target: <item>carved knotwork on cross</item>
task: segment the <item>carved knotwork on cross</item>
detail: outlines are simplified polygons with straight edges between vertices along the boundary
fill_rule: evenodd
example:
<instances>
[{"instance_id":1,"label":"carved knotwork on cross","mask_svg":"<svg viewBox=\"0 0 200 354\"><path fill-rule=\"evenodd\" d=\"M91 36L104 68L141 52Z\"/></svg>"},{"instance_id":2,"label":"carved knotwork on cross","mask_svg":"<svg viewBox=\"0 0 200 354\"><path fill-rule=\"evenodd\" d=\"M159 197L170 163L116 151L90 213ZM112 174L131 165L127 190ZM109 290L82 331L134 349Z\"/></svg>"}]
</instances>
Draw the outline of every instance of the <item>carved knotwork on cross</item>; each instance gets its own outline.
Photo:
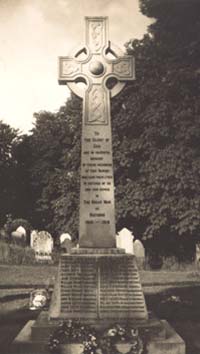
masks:
<instances>
[{"instance_id":1,"label":"carved knotwork on cross","mask_svg":"<svg viewBox=\"0 0 200 354\"><path fill-rule=\"evenodd\" d=\"M72 91L84 100L84 116L86 124L107 124L109 119L110 94L112 98L123 89L126 81L135 80L134 60L133 56L123 55L121 50L114 45L108 40L107 35L108 19L105 17L98 17L94 18L86 17L86 45L82 48L78 50L71 56L59 57L59 84L67 84ZM112 89L107 89L107 84L110 78L115 78L116 83ZM77 83L84 82L87 86L86 91L80 89Z\"/></svg>"}]
</instances>

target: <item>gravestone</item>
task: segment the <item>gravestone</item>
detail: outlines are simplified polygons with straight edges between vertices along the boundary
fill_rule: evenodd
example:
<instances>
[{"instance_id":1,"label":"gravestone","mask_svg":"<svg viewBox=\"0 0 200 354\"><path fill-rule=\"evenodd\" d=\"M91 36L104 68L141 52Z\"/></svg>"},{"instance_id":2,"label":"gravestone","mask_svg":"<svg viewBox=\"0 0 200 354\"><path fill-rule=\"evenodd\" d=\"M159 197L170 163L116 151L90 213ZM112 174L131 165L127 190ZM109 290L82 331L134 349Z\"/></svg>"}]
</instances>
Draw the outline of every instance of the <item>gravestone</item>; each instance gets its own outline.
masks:
<instances>
[{"instance_id":1,"label":"gravestone","mask_svg":"<svg viewBox=\"0 0 200 354\"><path fill-rule=\"evenodd\" d=\"M25 239L26 237L26 233L27 235L25 228L23 226L19 226L16 230L16 232L17 232L21 233L24 237Z\"/></svg>"},{"instance_id":2,"label":"gravestone","mask_svg":"<svg viewBox=\"0 0 200 354\"><path fill-rule=\"evenodd\" d=\"M145 259L145 249L142 243L139 239L136 239L133 244L134 249L134 253L137 259L138 258Z\"/></svg>"},{"instance_id":3,"label":"gravestone","mask_svg":"<svg viewBox=\"0 0 200 354\"><path fill-rule=\"evenodd\" d=\"M124 228L119 232L118 232L116 236L116 240L117 248L120 248L125 249L125 252L130 254L134 254L133 242L134 238L134 237L131 231L126 228Z\"/></svg>"},{"instance_id":4,"label":"gravestone","mask_svg":"<svg viewBox=\"0 0 200 354\"><path fill-rule=\"evenodd\" d=\"M23 232L22 234L21 232L16 230L16 231L11 232L11 238L13 242L14 243L18 245L25 246L26 244L26 237Z\"/></svg>"},{"instance_id":5,"label":"gravestone","mask_svg":"<svg viewBox=\"0 0 200 354\"><path fill-rule=\"evenodd\" d=\"M62 233L59 238L60 242L61 245L66 239L67 239L71 241L72 240L72 236L71 238L70 234L66 233Z\"/></svg>"},{"instance_id":6,"label":"gravestone","mask_svg":"<svg viewBox=\"0 0 200 354\"><path fill-rule=\"evenodd\" d=\"M32 248L33 248L35 252L35 256L37 261L50 261L52 260L53 240L52 236L46 231L42 231L38 232L32 232L31 235L31 240Z\"/></svg>"},{"instance_id":7,"label":"gravestone","mask_svg":"<svg viewBox=\"0 0 200 354\"><path fill-rule=\"evenodd\" d=\"M34 241L37 237L38 233L38 230L32 230L30 234L30 247L33 248Z\"/></svg>"},{"instance_id":8,"label":"gravestone","mask_svg":"<svg viewBox=\"0 0 200 354\"><path fill-rule=\"evenodd\" d=\"M139 239L136 239L133 244L134 252L135 255L137 260L137 264L139 268L139 269L143 269L145 265L145 249L142 243Z\"/></svg>"},{"instance_id":9,"label":"gravestone","mask_svg":"<svg viewBox=\"0 0 200 354\"><path fill-rule=\"evenodd\" d=\"M200 262L200 245L198 242L196 245L196 255L195 260L197 264L198 266Z\"/></svg>"},{"instance_id":10,"label":"gravestone","mask_svg":"<svg viewBox=\"0 0 200 354\"><path fill-rule=\"evenodd\" d=\"M66 253L71 253L72 244L72 240L71 236L67 233L63 233L62 235L61 233L60 240L60 246L62 251Z\"/></svg>"}]
</instances>

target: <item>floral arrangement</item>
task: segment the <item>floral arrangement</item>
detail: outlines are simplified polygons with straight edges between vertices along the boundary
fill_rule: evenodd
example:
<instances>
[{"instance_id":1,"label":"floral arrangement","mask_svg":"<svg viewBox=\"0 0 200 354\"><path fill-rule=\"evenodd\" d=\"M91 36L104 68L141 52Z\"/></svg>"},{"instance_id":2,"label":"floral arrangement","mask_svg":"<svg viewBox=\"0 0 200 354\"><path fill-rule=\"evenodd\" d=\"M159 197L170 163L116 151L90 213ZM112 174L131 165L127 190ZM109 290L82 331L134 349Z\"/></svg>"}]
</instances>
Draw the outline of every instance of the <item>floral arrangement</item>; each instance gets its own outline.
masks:
<instances>
[{"instance_id":1,"label":"floral arrangement","mask_svg":"<svg viewBox=\"0 0 200 354\"><path fill-rule=\"evenodd\" d=\"M88 326L84 326L77 322L67 321L61 322L54 332L49 338L48 346L51 353L56 354L61 353L61 345L64 344L81 343L83 349L81 354L118 354L122 352L120 350L123 344L123 354L144 354L144 347L143 342L139 335L138 329L135 328L123 327L117 324L103 332L97 332L95 329Z\"/></svg>"},{"instance_id":2,"label":"floral arrangement","mask_svg":"<svg viewBox=\"0 0 200 354\"><path fill-rule=\"evenodd\" d=\"M47 307L49 303L50 299L50 295L48 291L49 290L43 289L37 289L32 291L31 290L29 304L29 309L32 310L36 310Z\"/></svg>"},{"instance_id":3,"label":"floral arrangement","mask_svg":"<svg viewBox=\"0 0 200 354\"><path fill-rule=\"evenodd\" d=\"M96 348L96 331L90 327L81 325L79 322L72 322L71 320L65 321L64 321L60 323L52 335L50 335L48 345L51 353L60 353L60 345L62 344L79 343L83 343L84 347L84 352L85 354L89 354L93 352L93 347Z\"/></svg>"}]
</instances>

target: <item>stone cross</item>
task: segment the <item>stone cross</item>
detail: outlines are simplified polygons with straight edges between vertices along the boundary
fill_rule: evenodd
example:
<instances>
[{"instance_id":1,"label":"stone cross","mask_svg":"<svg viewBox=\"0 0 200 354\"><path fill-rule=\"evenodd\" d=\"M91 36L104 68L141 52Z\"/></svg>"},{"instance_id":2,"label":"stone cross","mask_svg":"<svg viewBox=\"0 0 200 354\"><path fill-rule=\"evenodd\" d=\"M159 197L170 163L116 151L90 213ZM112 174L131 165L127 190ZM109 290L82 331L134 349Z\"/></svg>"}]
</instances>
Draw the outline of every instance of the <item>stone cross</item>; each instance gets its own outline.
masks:
<instances>
[{"instance_id":1,"label":"stone cross","mask_svg":"<svg viewBox=\"0 0 200 354\"><path fill-rule=\"evenodd\" d=\"M108 41L108 17L86 17L85 46L76 50L72 56L59 57L59 84L66 84L74 93L83 98L81 160L80 193L79 246L82 248L115 248L115 221L114 198L113 165L112 156L112 143L110 109L110 99L120 92L125 85L126 81L135 79L134 57L126 55L123 55L122 51ZM80 83L84 83L85 89L80 88Z\"/></svg>"}]
</instances>

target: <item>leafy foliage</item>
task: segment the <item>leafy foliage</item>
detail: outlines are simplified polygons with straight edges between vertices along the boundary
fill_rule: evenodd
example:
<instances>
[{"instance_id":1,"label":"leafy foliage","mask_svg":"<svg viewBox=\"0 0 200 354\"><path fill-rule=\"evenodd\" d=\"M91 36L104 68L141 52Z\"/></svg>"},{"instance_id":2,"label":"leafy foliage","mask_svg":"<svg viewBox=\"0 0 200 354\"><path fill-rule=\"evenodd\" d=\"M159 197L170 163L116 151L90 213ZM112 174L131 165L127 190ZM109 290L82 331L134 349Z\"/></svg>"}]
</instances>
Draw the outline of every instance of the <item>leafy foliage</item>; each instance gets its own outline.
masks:
<instances>
[{"instance_id":1,"label":"leafy foliage","mask_svg":"<svg viewBox=\"0 0 200 354\"><path fill-rule=\"evenodd\" d=\"M2 226L5 221L5 215L11 211L13 211L16 205L15 192L15 182L14 178L15 162L12 155L12 147L14 143L17 138L17 134L18 134L17 130L13 129L8 125L0 121L0 184L1 188L0 207L0 223Z\"/></svg>"},{"instance_id":2,"label":"leafy foliage","mask_svg":"<svg viewBox=\"0 0 200 354\"><path fill-rule=\"evenodd\" d=\"M118 227L128 223L137 236L147 238L164 235L199 236L200 213L199 186L200 161L199 150L200 122L199 118L200 108L199 100L200 86L200 69L198 60L199 46L198 34L200 29L199 14L193 3L188 4L188 12L179 11L181 4L176 0L170 8L170 1L161 1L167 4L163 13L163 7L155 7L155 12L151 14L157 17L158 21L150 27L150 35L146 35L142 41L130 40L126 45L127 51L136 57L137 69L136 82L126 87L123 93L113 104L113 125L116 189ZM153 1L140 1L145 7L147 14L147 9L153 7Z\"/></svg>"},{"instance_id":3,"label":"leafy foliage","mask_svg":"<svg viewBox=\"0 0 200 354\"><path fill-rule=\"evenodd\" d=\"M22 219L22 218L12 220L12 218L11 214L8 214L7 217L6 224L5 222L4 227L5 231L8 233L9 237L13 231L14 231L20 226L24 227L24 228L26 231L26 233L30 234L31 227L30 223L26 219Z\"/></svg>"},{"instance_id":4,"label":"leafy foliage","mask_svg":"<svg viewBox=\"0 0 200 354\"><path fill-rule=\"evenodd\" d=\"M47 112L41 112L35 115L36 121L35 126L32 132L31 140L32 152L32 163L30 169L32 191L34 195L34 204L33 208L35 213L34 218L34 223L38 228L43 227L50 230L53 234L67 231L72 232L76 229L77 221L74 224L74 220L77 220L79 173L80 157L80 129L81 123L80 106L80 102L76 97L72 97L72 99L67 101L66 105L60 108L59 112L55 114Z\"/></svg>"}]
</instances>

